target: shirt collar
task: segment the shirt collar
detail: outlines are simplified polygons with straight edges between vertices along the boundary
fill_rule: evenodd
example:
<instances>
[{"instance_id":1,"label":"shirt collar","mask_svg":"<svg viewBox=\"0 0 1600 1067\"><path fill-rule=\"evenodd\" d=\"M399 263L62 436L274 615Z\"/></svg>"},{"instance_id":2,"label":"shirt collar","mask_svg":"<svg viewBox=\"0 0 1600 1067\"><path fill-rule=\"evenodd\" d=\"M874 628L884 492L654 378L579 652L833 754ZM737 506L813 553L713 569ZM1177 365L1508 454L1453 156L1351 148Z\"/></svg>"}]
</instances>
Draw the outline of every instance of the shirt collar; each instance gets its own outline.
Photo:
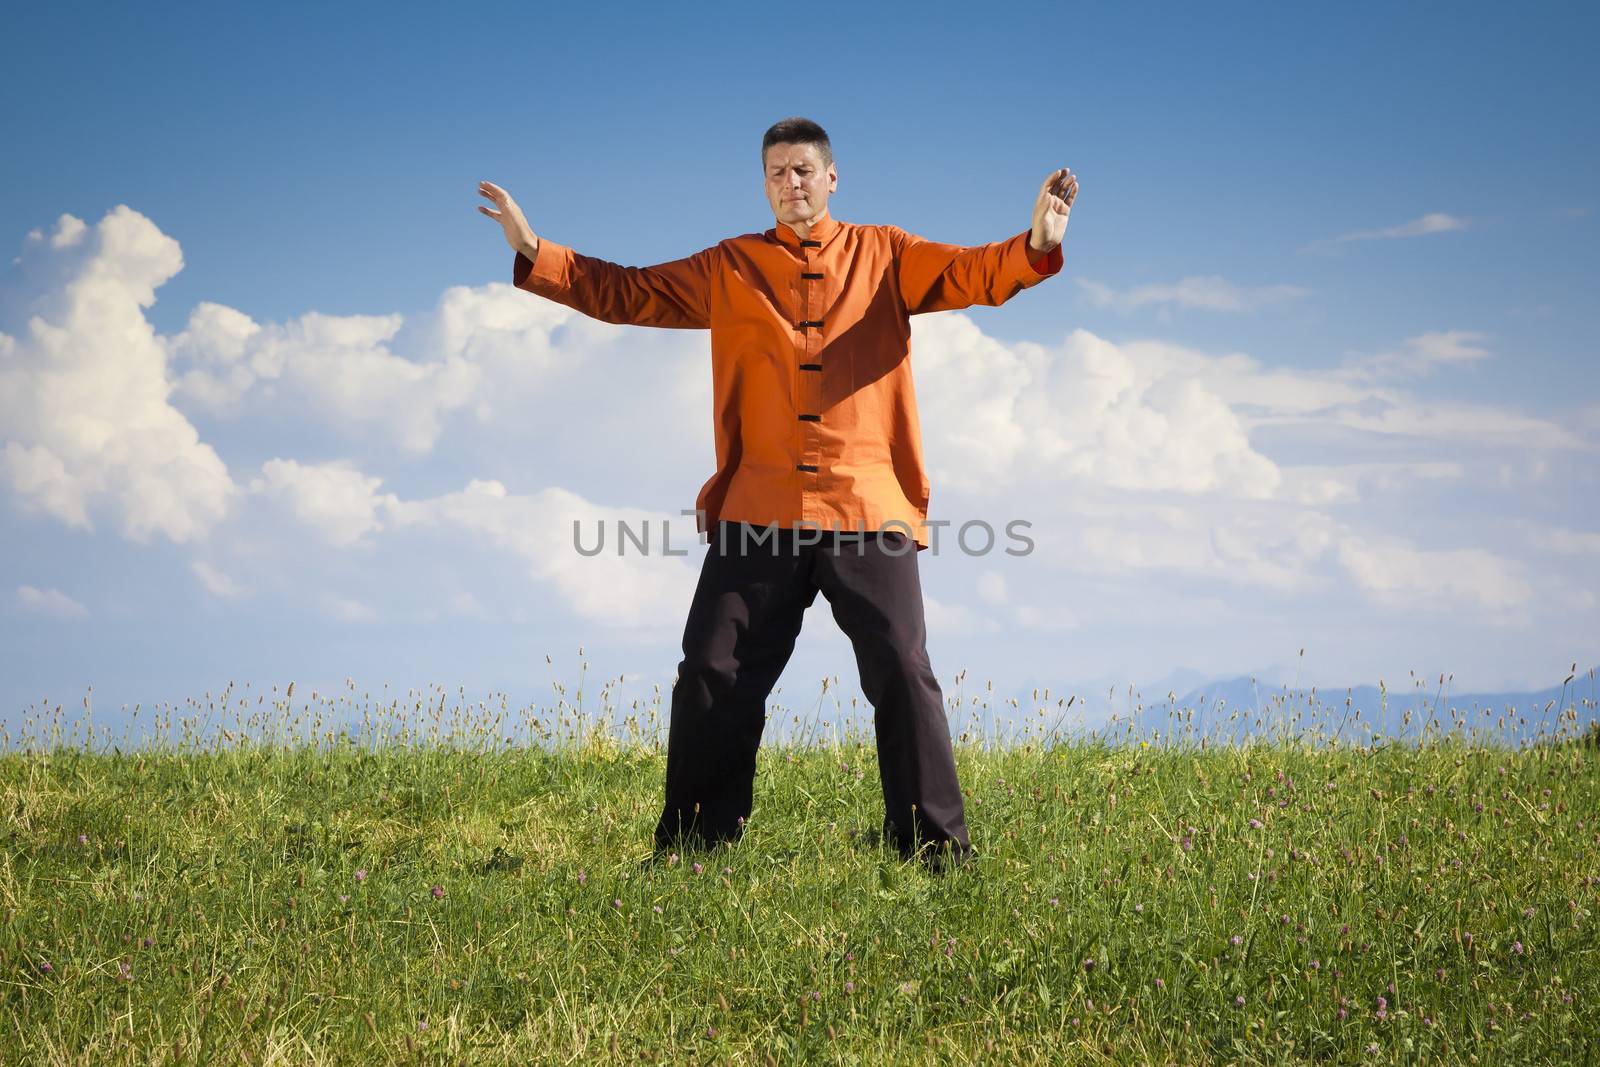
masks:
<instances>
[{"instance_id":1,"label":"shirt collar","mask_svg":"<svg viewBox=\"0 0 1600 1067\"><path fill-rule=\"evenodd\" d=\"M813 224L806 240L821 242L824 247L842 227L825 208L823 213ZM773 229L767 230L767 235L791 247L800 248L801 237L786 223L778 221Z\"/></svg>"}]
</instances>

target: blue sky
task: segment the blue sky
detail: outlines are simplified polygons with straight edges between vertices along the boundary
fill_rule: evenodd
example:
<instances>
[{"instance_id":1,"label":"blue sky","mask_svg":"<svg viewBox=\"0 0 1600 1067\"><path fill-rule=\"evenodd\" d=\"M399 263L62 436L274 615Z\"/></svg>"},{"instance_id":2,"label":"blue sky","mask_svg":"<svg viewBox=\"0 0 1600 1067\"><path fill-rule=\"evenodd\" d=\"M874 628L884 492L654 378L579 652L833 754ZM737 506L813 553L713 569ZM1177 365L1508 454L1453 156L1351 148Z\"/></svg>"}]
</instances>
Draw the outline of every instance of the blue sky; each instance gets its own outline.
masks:
<instances>
[{"instance_id":1,"label":"blue sky","mask_svg":"<svg viewBox=\"0 0 1600 1067\"><path fill-rule=\"evenodd\" d=\"M543 701L580 669L644 690L670 679L702 549L680 515L712 468L706 335L590 324L509 284L512 255L474 190L486 178L512 191L537 233L620 263L649 265L773 224L759 179L759 135L779 117L807 114L830 131L840 176L831 214L969 245L1024 230L1041 179L1064 164L1081 178L1061 275L998 307L917 317L912 348L937 520L1033 521L1038 550L1026 557L922 555L935 672L1027 695L1247 672L1332 686L1450 672L1459 688L1541 687L1597 657L1600 508L1596 504L1596 79L1586 53L1600 19L1588 6L1111 7L870 5L861 12L642 5L459 13L393 4L118 10L77 4L7 10L0 48L6 151L0 154L0 537L0 722L16 724L30 704L177 704L228 684L427 688ZM560 551L569 516L668 520L690 556L591 562ZM855 660L819 597L775 701L810 708L825 674L854 689Z\"/></svg>"}]
</instances>

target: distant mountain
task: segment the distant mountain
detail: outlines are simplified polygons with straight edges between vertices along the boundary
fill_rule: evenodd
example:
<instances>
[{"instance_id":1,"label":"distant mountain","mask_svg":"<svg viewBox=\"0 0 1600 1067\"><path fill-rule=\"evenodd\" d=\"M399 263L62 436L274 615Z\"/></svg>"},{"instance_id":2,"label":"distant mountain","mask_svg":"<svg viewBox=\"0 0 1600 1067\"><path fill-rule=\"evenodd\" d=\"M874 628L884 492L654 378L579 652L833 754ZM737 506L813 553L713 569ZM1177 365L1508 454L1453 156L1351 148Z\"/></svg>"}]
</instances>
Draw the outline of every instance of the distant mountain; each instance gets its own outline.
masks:
<instances>
[{"instance_id":1,"label":"distant mountain","mask_svg":"<svg viewBox=\"0 0 1600 1067\"><path fill-rule=\"evenodd\" d=\"M1366 741L1375 733L1390 739L1417 740L1427 730L1447 733L1454 729L1513 743L1553 735L1564 726L1567 733L1580 732L1596 721L1600 689L1593 670L1577 674L1569 683L1531 692L1455 693L1441 687L1384 691L1374 686L1325 689L1266 684L1245 676L1197 686L1172 702L1159 695L1133 711L1135 730L1144 737L1155 729L1165 734L1178 728L1175 716L1182 715L1182 728L1194 737L1211 736L1215 741L1270 734L1279 730L1317 732L1346 741ZM1569 708L1576 716L1576 722L1563 720Z\"/></svg>"}]
</instances>

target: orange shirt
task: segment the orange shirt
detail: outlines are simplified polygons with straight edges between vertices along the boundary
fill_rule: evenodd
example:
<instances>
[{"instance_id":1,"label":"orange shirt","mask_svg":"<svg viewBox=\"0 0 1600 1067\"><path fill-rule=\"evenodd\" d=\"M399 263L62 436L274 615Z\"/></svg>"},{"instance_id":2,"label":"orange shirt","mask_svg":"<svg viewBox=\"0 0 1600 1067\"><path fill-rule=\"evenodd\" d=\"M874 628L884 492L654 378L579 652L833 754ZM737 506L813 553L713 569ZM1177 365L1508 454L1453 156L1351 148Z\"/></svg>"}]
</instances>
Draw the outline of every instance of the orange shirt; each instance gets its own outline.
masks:
<instances>
[{"instance_id":1,"label":"orange shirt","mask_svg":"<svg viewBox=\"0 0 1600 1067\"><path fill-rule=\"evenodd\" d=\"M929 493L911 370L909 315L984 305L996 306L1062 268L1061 246L1030 263L1027 230L1004 241L969 247L929 241L894 226L839 223L824 211L803 241L788 225L729 238L685 258L646 267L627 267L581 254L541 235L534 262L516 252L512 284L610 323L710 330L716 468L696 499L697 531L707 533L721 520L854 531L899 528L926 549Z\"/></svg>"}]
</instances>

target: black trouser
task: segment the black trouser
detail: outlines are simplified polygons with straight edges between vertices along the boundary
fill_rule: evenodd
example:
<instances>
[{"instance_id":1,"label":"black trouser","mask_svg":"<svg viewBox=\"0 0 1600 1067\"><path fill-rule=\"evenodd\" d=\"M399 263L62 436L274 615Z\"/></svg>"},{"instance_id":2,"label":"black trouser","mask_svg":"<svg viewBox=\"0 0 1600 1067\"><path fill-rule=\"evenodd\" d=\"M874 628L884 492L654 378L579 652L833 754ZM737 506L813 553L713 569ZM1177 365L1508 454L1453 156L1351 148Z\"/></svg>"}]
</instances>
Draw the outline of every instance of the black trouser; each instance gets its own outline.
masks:
<instances>
[{"instance_id":1,"label":"black trouser","mask_svg":"<svg viewBox=\"0 0 1600 1067\"><path fill-rule=\"evenodd\" d=\"M839 625L854 646L863 693L874 708L879 767L885 803L884 837L906 855L925 845L964 856L970 846L943 699L926 651L925 619L915 544L900 531L851 533L722 522L713 531L685 627L682 659L671 701L664 808L654 835L657 849L667 849L684 837L691 846L739 839L752 808L757 753L765 721L765 702L791 656L806 610L822 590Z\"/></svg>"}]
</instances>

